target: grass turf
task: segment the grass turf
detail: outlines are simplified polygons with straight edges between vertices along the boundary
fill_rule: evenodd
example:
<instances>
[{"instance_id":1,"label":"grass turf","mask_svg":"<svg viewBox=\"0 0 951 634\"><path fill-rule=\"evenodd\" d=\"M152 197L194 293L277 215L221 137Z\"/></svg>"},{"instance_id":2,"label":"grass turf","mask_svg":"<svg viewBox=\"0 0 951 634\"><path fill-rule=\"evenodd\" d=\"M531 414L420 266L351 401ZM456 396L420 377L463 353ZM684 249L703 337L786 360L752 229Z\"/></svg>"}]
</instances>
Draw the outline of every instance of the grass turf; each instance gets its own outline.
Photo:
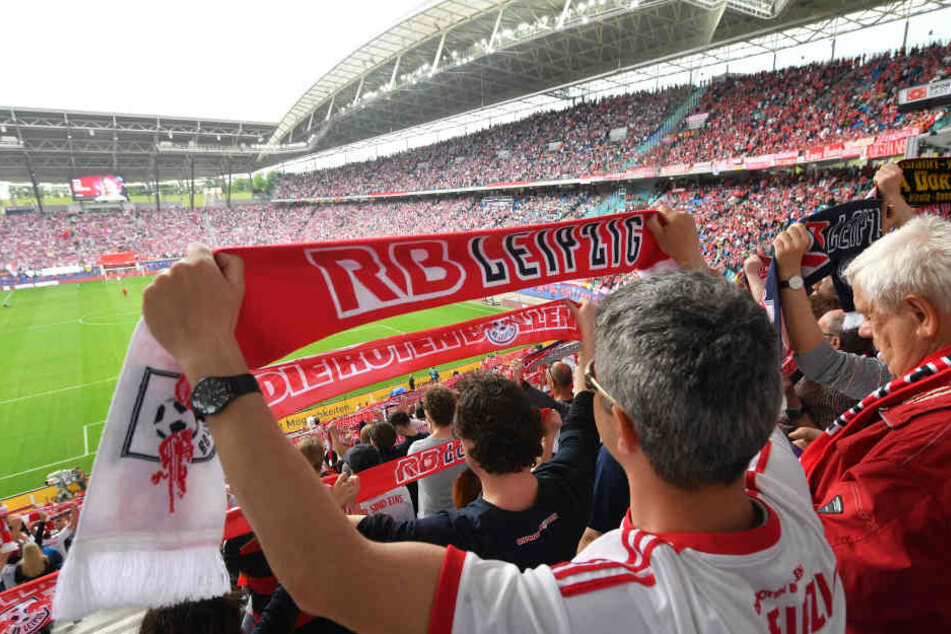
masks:
<instances>
[{"instance_id":1,"label":"grass turf","mask_svg":"<svg viewBox=\"0 0 951 634\"><path fill-rule=\"evenodd\" d=\"M0 308L0 498L41 486L48 471L78 466L89 472L131 333L140 314L141 294L151 278L131 278L122 282L96 282L0 292L0 304L7 299L11 308ZM288 359L390 336L463 321L503 310L474 302L464 303L413 313L354 328L306 346ZM129 290L128 298L121 295L122 285Z\"/></svg>"}]
</instances>

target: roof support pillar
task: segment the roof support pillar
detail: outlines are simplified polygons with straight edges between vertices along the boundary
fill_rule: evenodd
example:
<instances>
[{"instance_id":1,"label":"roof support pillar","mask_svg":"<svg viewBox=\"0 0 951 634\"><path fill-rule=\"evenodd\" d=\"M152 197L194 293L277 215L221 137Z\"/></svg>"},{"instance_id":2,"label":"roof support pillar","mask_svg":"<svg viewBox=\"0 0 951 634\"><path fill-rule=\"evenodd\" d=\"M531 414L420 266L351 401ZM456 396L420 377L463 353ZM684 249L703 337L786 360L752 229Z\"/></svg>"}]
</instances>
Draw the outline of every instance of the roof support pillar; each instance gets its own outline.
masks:
<instances>
[{"instance_id":1,"label":"roof support pillar","mask_svg":"<svg viewBox=\"0 0 951 634\"><path fill-rule=\"evenodd\" d=\"M326 121L329 120L332 114L332 111L334 104L336 94L332 95L330 103L328 107L326 115L324 120Z\"/></svg>"},{"instance_id":2,"label":"roof support pillar","mask_svg":"<svg viewBox=\"0 0 951 634\"><path fill-rule=\"evenodd\" d=\"M356 105L361 95L363 86L364 85L365 75L361 76L355 96L351 105L352 106Z\"/></svg>"},{"instance_id":3,"label":"roof support pillar","mask_svg":"<svg viewBox=\"0 0 951 634\"><path fill-rule=\"evenodd\" d=\"M557 21L557 28L561 28L564 24L567 18L567 14L569 9L571 5L571 0L566 0L561 13Z\"/></svg>"},{"instance_id":4,"label":"roof support pillar","mask_svg":"<svg viewBox=\"0 0 951 634\"><path fill-rule=\"evenodd\" d=\"M228 179L226 195L227 206L230 210L231 206L232 180L230 158L230 154L226 159L226 170L228 174Z\"/></svg>"},{"instance_id":5,"label":"roof support pillar","mask_svg":"<svg viewBox=\"0 0 951 634\"><path fill-rule=\"evenodd\" d=\"M44 211L42 200L42 196L38 184L32 161L28 152L24 152L25 157L34 194L39 210L42 214Z\"/></svg>"},{"instance_id":6,"label":"roof support pillar","mask_svg":"<svg viewBox=\"0 0 951 634\"><path fill-rule=\"evenodd\" d=\"M389 83L389 87L392 89L395 85L395 81L401 61L402 55L400 54L396 58Z\"/></svg>"},{"instance_id":7,"label":"roof support pillar","mask_svg":"<svg viewBox=\"0 0 951 634\"><path fill-rule=\"evenodd\" d=\"M190 179L189 185L190 201L190 207L191 211L195 211L195 168L194 161L195 163L194 155L189 155Z\"/></svg>"},{"instance_id":8,"label":"roof support pillar","mask_svg":"<svg viewBox=\"0 0 951 634\"><path fill-rule=\"evenodd\" d=\"M159 211L161 210L160 190L160 184L159 161L157 153L153 158L153 168L155 183L155 188L156 210Z\"/></svg>"},{"instance_id":9,"label":"roof support pillar","mask_svg":"<svg viewBox=\"0 0 951 634\"><path fill-rule=\"evenodd\" d=\"M503 6L499 11L498 15L494 24L493 31L488 44L488 48L490 51L494 50L495 42L497 38L502 18L504 13L505 7Z\"/></svg>"},{"instance_id":10,"label":"roof support pillar","mask_svg":"<svg viewBox=\"0 0 951 634\"><path fill-rule=\"evenodd\" d=\"M441 58L447 34L448 33L444 32L441 37L434 60L432 66L430 73L430 76L434 75L438 69L439 62Z\"/></svg>"}]
</instances>

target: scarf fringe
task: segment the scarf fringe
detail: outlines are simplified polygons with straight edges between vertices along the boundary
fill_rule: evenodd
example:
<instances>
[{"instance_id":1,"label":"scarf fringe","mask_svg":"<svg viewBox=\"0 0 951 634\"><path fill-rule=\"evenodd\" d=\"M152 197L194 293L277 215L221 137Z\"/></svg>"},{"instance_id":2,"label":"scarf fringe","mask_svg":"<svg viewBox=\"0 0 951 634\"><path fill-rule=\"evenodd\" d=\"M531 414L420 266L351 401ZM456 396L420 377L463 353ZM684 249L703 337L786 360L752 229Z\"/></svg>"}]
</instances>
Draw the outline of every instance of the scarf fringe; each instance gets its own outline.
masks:
<instances>
[{"instance_id":1,"label":"scarf fringe","mask_svg":"<svg viewBox=\"0 0 951 634\"><path fill-rule=\"evenodd\" d=\"M59 575L53 606L53 618L57 621L75 621L93 612L132 606L144 608L156 608L221 596L230 592L230 579L218 547L207 545L167 551L136 550L115 552L80 543L74 544L66 563Z\"/></svg>"}]
</instances>

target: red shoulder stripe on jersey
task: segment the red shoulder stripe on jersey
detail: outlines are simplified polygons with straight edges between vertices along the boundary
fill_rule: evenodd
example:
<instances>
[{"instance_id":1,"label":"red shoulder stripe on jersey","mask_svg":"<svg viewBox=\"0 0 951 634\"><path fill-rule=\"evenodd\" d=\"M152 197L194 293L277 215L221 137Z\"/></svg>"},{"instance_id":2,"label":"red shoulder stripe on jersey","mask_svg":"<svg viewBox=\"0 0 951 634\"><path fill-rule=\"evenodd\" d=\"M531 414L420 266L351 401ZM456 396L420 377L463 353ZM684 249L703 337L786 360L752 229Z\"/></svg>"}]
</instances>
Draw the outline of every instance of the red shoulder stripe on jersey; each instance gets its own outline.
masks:
<instances>
[{"instance_id":1,"label":"red shoulder stripe on jersey","mask_svg":"<svg viewBox=\"0 0 951 634\"><path fill-rule=\"evenodd\" d=\"M564 586L560 588L561 595L566 598L582 594L605 589L628 583L638 583L644 586L650 587L655 585L656 581L653 575L642 577L626 572L616 575L584 581Z\"/></svg>"},{"instance_id":2,"label":"red shoulder stripe on jersey","mask_svg":"<svg viewBox=\"0 0 951 634\"><path fill-rule=\"evenodd\" d=\"M467 553L449 545L442 566L434 601L429 630L430 634L451 634L453 625L456 602L465 561Z\"/></svg>"},{"instance_id":3,"label":"red shoulder stripe on jersey","mask_svg":"<svg viewBox=\"0 0 951 634\"><path fill-rule=\"evenodd\" d=\"M578 563L570 567L560 569L554 572L555 578L561 580L579 574L601 570L620 570L633 573L643 570L646 566L635 568L629 565L617 561L609 560L599 559Z\"/></svg>"},{"instance_id":4,"label":"red shoulder stripe on jersey","mask_svg":"<svg viewBox=\"0 0 951 634\"><path fill-rule=\"evenodd\" d=\"M760 452L755 468L746 472L745 477L745 487L747 490L754 491L758 490L755 477L759 473L763 473L766 469L771 452L772 442L768 442Z\"/></svg>"},{"instance_id":5,"label":"red shoulder stripe on jersey","mask_svg":"<svg viewBox=\"0 0 951 634\"><path fill-rule=\"evenodd\" d=\"M763 473L766 468L770 457L772 444L771 442L767 442L767 444L761 449L755 470L756 473Z\"/></svg>"}]
</instances>

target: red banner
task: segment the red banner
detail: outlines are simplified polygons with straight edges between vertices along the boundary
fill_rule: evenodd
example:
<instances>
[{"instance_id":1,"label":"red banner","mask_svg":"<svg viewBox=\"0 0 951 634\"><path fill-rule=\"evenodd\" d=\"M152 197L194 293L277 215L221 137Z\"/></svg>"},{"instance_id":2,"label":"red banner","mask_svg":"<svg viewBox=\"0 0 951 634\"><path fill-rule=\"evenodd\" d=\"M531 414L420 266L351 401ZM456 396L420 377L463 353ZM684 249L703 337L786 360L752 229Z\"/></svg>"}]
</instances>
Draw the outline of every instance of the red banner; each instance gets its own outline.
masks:
<instances>
[{"instance_id":1,"label":"red banner","mask_svg":"<svg viewBox=\"0 0 951 634\"><path fill-rule=\"evenodd\" d=\"M671 165L663 166L660 171L660 176L687 174L690 170L690 163L680 163Z\"/></svg>"},{"instance_id":2,"label":"red banner","mask_svg":"<svg viewBox=\"0 0 951 634\"><path fill-rule=\"evenodd\" d=\"M460 438L450 441L394 461L390 461L364 471L359 474L361 488L355 501L360 502L377 497L395 488L418 480L459 464L465 462L465 451ZM329 484L336 480L336 476L329 476L323 480Z\"/></svg>"},{"instance_id":3,"label":"red banner","mask_svg":"<svg viewBox=\"0 0 951 634\"><path fill-rule=\"evenodd\" d=\"M541 305L488 316L448 326L394 336L343 349L259 369L254 374L275 417L280 418L321 401L343 393L405 374L465 358L509 348L558 339L578 339L580 335L566 301L560 300Z\"/></svg>"},{"instance_id":4,"label":"red banner","mask_svg":"<svg viewBox=\"0 0 951 634\"><path fill-rule=\"evenodd\" d=\"M774 155L771 154L746 158L743 165L744 169L749 171L756 170L767 169L772 167L774 162Z\"/></svg>"},{"instance_id":5,"label":"red banner","mask_svg":"<svg viewBox=\"0 0 951 634\"><path fill-rule=\"evenodd\" d=\"M796 164L799 156L799 150L793 150L781 152L775 155L775 166L792 166Z\"/></svg>"},{"instance_id":6,"label":"red banner","mask_svg":"<svg viewBox=\"0 0 951 634\"><path fill-rule=\"evenodd\" d=\"M51 606L54 595L58 571L29 582L15 587L0 594L0 634L34 634L41 631L43 627L50 623L51 617Z\"/></svg>"},{"instance_id":7,"label":"red banner","mask_svg":"<svg viewBox=\"0 0 951 634\"><path fill-rule=\"evenodd\" d=\"M873 159L904 155L906 149L907 137L904 138L892 139L874 143L866 148L866 159Z\"/></svg>"},{"instance_id":8,"label":"red banner","mask_svg":"<svg viewBox=\"0 0 951 634\"><path fill-rule=\"evenodd\" d=\"M359 473L360 489L356 499L357 503L377 497L395 488L437 473L449 468L465 462L465 452L461 439L454 439L450 441L397 460L389 461ZM223 539L229 539L252 530L239 507L228 509ZM322 478L325 484L331 487L339 476L333 475Z\"/></svg>"},{"instance_id":9,"label":"red banner","mask_svg":"<svg viewBox=\"0 0 951 634\"><path fill-rule=\"evenodd\" d=\"M823 154L823 158L826 159L841 158L843 154L844 150L844 144L840 142L839 143L835 143L825 146Z\"/></svg>"},{"instance_id":10,"label":"red banner","mask_svg":"<svg viewBox=\"0 0 951 634\"><path fill-rule=\"evenodd\" d=\"M917 125L912 127L906 128L898 131L890 132L879 135L875 138L876 143L880 143L888 141L893 141L907 138L911 136L917 136L921 134L921 130Z\"/></svg>"},{"instance_id":11,"label":"red banner","mask_svg":"<svg viewBox=\"0 0 951 634\"><path fill-rule=\"evenodd\" d=\"M356 241L234 248L222 250L244 258L246 291L236 333L250 367L259 367L327 335L395 315L568 279L611 275L652 266L665 257L644 225L650 210L590 219L460 233L396 238L372 238ZM291 297L295 301L293 310L279 310Z\"/></svg>"},{"instance_id":12,"label":"red banner","mask_svg":"<svg viewBox=\"0 0 951 634\"><path fill-rule=\"evenodd\" d=\"M136 258L133 252L129 251L130 252L124 252L105 254L100 255L100 264L104 266L121 266L136 265Z\"/></svg>"}]
</instances>

